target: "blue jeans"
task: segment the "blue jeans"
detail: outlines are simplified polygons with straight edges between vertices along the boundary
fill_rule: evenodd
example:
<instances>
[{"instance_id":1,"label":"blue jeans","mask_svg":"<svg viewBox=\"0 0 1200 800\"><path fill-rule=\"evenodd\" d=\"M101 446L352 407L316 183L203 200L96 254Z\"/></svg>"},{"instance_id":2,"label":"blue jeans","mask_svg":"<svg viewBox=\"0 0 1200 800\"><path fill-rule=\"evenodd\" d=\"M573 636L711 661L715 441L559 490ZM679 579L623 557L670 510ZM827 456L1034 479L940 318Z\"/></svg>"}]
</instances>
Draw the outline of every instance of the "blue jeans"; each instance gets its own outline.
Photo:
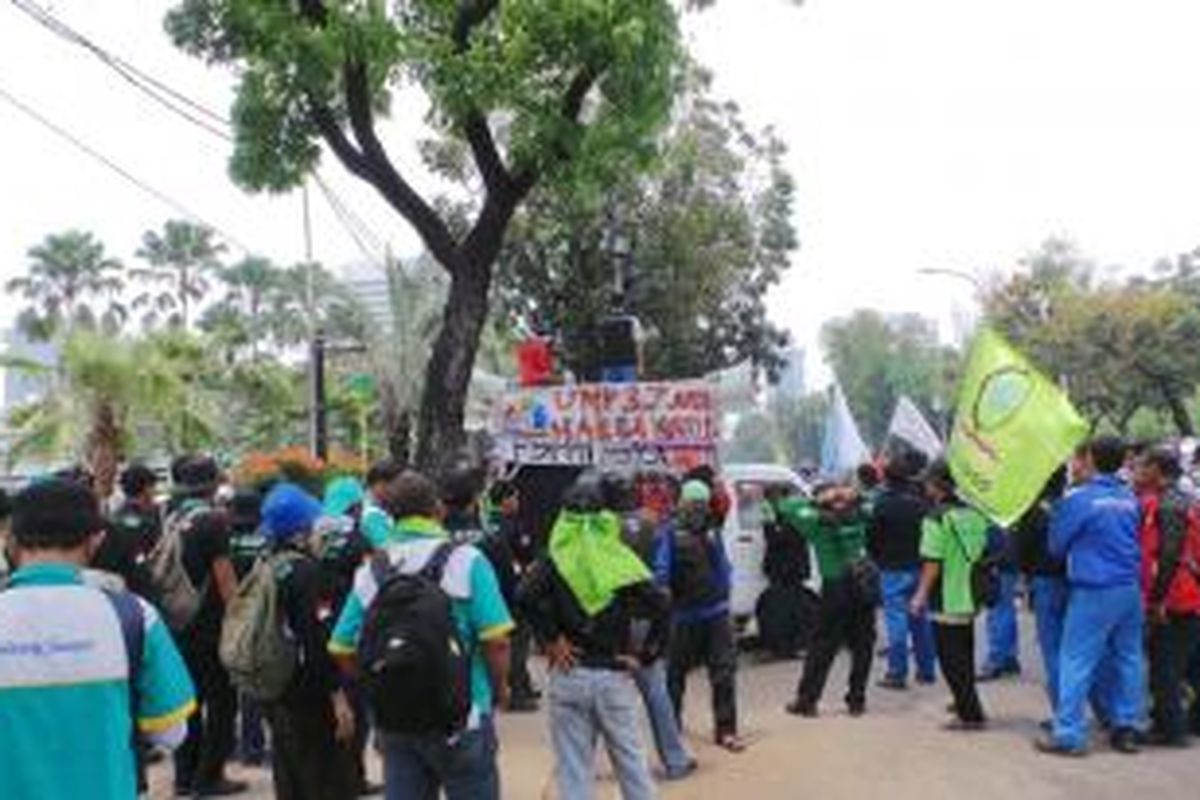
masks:
<instances>
[{"instance_id":1,"label":"blue jeans","mask_svg":"<svg viewBox=\"0 0 1200 800\"><path fill-rule=\"evenodd\" d=\"M1129 585L1099 589L1073 587L1070 591L1062 636L1059 669L1059 699L1054 722L1054 738L1060 745L1075 749L1085 748L1088 738L1085 708L1102 668L1111 670L1112 682L1104 699L1109 723L1116 729L1136 729L1142 720L1145 695L1143 655L1144 614L1140 586Z\"/></svg>"},{"instance_id":2,"label":"blue jeans","mask_svg":"<svg viewBox=\"0 0 1200 800\"><path fill-rule=\"evenodd\" d=\"M597 739L602 736L624 800L652 800L657 796L642 747L634 681L628 673L584 668L576 668L566 673L555 671L549 681L549 712L550 734L556 762L556 780L559 800L592 800L595 786L594 762Z\"/></svg>"},{"instance_id":3,"label":"blue jeans","mask_svg":"<svg viewBox=\"0 0 1200 800\"><path fill-rule=\"evenodd\" d=\"M906 680L908 672L909 644L910 636L917 665L917 674L920 680L930 682L936 680L936 658L932 624L927 614L923 613L918 617L913 617L909 612L909 605L918 585L920 572L917 567L907 570L885 570L881 572L881 584L883 596L883 609L888 647L888 665L887 674L889 678Z\"/></svg>"},{"instance_id":4,"label":"blue jeans","mask_svg":"<svg viewBox=\"0 0 1200 800\"><path fill-rule=\"evenodd\" d=\"M464 732L450 742L442 735L417 735L381 733L377 735L383 755L386 800L437 800L444 790L446 800L500 800L500 783L496 760L498 745L491 717L484 717L479 727Z\"/></svg>"},{"instance_id":5,"label":"blue jeans","mask_svg":"<svg viewBox=\"0 0 1200 800\"><path fill-rule=\"evenodd\" d=\"M1016 603L1016 591L1020 575L1014 571L1001 571L1000 594L997 604L987 612L987 621L988 655L984 665L984 672L1004 670L1020 669L1019 654L1019 639Z\"/></svg>"},{"instance_id":6,"label":"blue jeans","mask_svg":"<svg viewBox=\"0 0 1200 800\"><path fill-rule=\"evenodd\" d=\"M243 692L239 697L240 712L239 753L240 760L245 764L250 763L261 763L265 760L266 750L266 743L263 711L258 701Z\"/></svg>"},{"instance_id":7,"label":"blue jeans","mask_svg":"<svg viewBox=\"0 0 1200 800\"><path fill-rule=\"evenodd\" d=\"M668 776L681 773L691 765L693 758L684 747L678 723L667 687L665 661L660 659L632 674L647 712L659 757Z\"/></svg>"},{"instance_id":8,"label":"blue jeans","mask_svg":"<svg viewBox=\"0 0 1200 800\"><path fill-rule=\"evenodd\" d=\"M1052 709L1057 707L1059 692L1059 662L1064 620L1067 607L1068 591L1065 579L1059 576L1036 575L1031 579L1031 597L1039 645L1045 673L1047 695Z\"/></svg>"}]
</instances>

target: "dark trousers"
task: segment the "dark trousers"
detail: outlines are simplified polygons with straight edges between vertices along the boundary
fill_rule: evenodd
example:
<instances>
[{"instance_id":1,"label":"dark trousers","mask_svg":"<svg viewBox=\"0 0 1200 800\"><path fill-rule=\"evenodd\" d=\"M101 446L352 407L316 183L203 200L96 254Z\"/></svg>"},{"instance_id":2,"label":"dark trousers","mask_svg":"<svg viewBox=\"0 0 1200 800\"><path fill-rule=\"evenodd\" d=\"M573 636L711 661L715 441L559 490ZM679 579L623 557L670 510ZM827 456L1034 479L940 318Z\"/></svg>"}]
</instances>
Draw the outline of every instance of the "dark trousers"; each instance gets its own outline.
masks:
<instances>
[{"instance_id":1,"label":"dark trousers","mask_svg":"<svg viewBox=\"0 0 1200 800\"><path fill-rule=\"evenodd\" d=\"M235 748L235 734L237 710L237 695L230 682L228 674L219 661L217 642L191 639L185 635L178 638L181 651L196 688L198 710L189 718L187 736L183 744L175 753L175 783L178 788L200 790L219 782L224 778L224 769Z\"/></svg>"},{"instance_id":2,"label":"dark trousers","mask_svg":"<svg viewBox=\"0 0 1200 800\"><path fill-rule=\"evenodd\" d=\"M243 764L260 764L264 761L266 752L266 739L263 712L262 707L256 699L242 693L239 697L240 722L239 729L239 744L238 749L239 757Z\"/></svg>"},{"instance_id":3,"label":"dark trousers","mask_svg":"<svg viewBox=\"0 0 1200 800\"><path fill-rule=\"evenodd\" d=\"M358 788L354 784L351 746L340 745L334 738L335 725L330 701L326 698L308 696L271 704L265 708L272 735L272 765L274 792L277 800L350 800L358 795Z\"/></svg>"},{"instance_id":4,"label":"dark trousers","mask_svg":"<svg viewBox=\"0 0 1200 800\"><path fill-rule=\"evenodd\" d=\"M875 610L873 606L858 601L854 594L852 582L848 577L826 583L823 587L818 615L817 630L809 648L797 693L798 700L801 706L816 707L823 693L831 667L839 651L844 647L850 650L852 660L846 702L851 708L862 708L865 704L867 683L870 675L876 641Z\"/></svg>"},{"instance_id":5,"label":"dark trousers","mask_svg":"<svg viewBox=\"0 0 1200 800\"><path fill-rule=\"evenodd\" d=\"M675 624L673 629L668 658L668 688L677 719L681 721L688 673L702 663L706 666L711 687L713 717L717 737L737 733L736 673L737 659L732 623L727 614L711 620Z\"/></svg>"},{"instance_id":6,"label":"dark trousers","mask_svg":"<svg viewBox=\"0 0 1200 800\"><path fill-rule=\"evenodd\" d=\"M1153 699L1152 717L1154 731L1170 739L1177 740L1187 736L1188 724L1183 705L1183 686L1190 656L1194 649L1200 629L1200 617L1193 615L1177 615L1171 614L1165 623L1151 624L1149 647L1150 669L1150 686Z\"/></svg>"},{"instance_id":7,"label":"dark trousers","mask_svg":"<svg viewBox=\"0 0 1200 800\"><path fill-rule=\"evenodd\" d=\"M519 621L511 639L510 664L510 677L509 681L512 697L516 699L527 699L534 697L534 689L528 667L528 661L531 648L532 634L528 625Z\"/></svg>"},{"instance_id":8,"label":"dark trousers","mask_svg":"<svg viewBox=\"0 0 1200 800\"><path fill-rule=\"evenodd\" d=\"M935 621L935 639L938 659L944 677L953 695L955 712L960 720L967 723L981 723L986 720L976 688L975 645L974 625L972 621L965 624L950 624Z\"/></svg>"},{"instance_id":9,"label":"dark trousers","mask_svg":"<svg viewBox=\"0 0 1200 800\"><path fill-rule=\"evenodd\" d=\"M368 783L366 767L366 751L371 733L371 723L369 707L365 693L358 681L344 681L344 688L354 714L355 720L354 734L349 747L351 762L351 770L355 787L361 791L367 787Z\"/></svg>"}]
</instances>

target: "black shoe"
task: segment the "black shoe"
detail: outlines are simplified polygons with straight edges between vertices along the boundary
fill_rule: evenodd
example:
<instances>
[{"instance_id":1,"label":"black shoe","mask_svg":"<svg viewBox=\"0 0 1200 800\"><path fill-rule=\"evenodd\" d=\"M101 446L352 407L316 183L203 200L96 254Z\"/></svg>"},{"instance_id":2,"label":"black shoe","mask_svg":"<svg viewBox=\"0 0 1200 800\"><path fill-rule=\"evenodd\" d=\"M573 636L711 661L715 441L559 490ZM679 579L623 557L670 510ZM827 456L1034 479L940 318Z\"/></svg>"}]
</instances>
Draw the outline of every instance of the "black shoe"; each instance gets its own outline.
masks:
<instances>
[{"instance_id":1,"label":"black shoe","mask_svg":"<svg viewBox=\"0 0 1200 800\"><path fill-rule=\"evenodd\" d=\"M193 791L190 785L184 784L176 784L174 788L174 796L177 798L193 798Z\"/></svg>"},{"instance_id":2,"label":"black shoe","mask_svg":"<svg viewBox=\"0 0 1200 800\"><path fill-rule=\"evenodd\" d=\"M381 784L373 783L368 781L359 787L356 793L358 797L370 797L382 795L385 787Z\"/></svg>"},{"instance_id":3,"label":"black shoe","mask_svg":"<svg viewBox=\"0 0 1200 800\"><path fill-rule=\"evenodd\" d=\"M1114 731L1110 739L1111 745L1113 750L1119 753L1130 755L1136 754L1140 752L1140 748L1138 742L1138 733L1134 730L1126 728Z\"/></svg>"},{"instance_id":4,"label":"black shoe","mask_svg":"<svg viewBox=\"0 0 1200 800\"><path fill-rule=\"evenodd\" d=\"M1001 667L987 668L977 675L977 682L984 683L999 680L1008 677L1019 677L1021 674L1021 669L1019 665L1011 664Z\"/></svg>"},{"instance_id":5,"label":"black shoe","mask_svg":"<svg viewBox=\"0 0 1200 800\"><path fill-rule=\"evenodd\" d=\"M1038 752L1048 755L1053 755L1063 757L1080 758L1087 755L1087 748L1073 748L1060 743L1051 736L1047 735L1038 738L1033 745Z\"/></svg>"},{"instance_id":6,"label":"black shoe","mask_svg":"<svg viewBox=\"0 0 1200 800\"><path fill-rule=\"evenodd\" d=\"M227 779L222 779L217 782L204 787L199 787L194 790L193 797L199 798L232 796L247 792L249 788L249 784L243 781L238 781Z\"/></svg>"},{"instance_id":7,"label":"black shoe","mask_svg":"<svg viewBox=\"0 0 1200 800\"><path fill-rule=\"evenodd\" d=\"M692 758L683 768L673 770L669 769L665 770L664 780L671 782L680 781L685 779L697 771L698 767L698 763Z\"/></svg>"},{"instance_id":8,"label":"black shoe","mask_svg":"<svg viewBox=\"0 0 1200 800\"><path fill-rule=\"evenodd\" d=\"M886 676L878 681L876 685L882 689L894 691L905 691L908 687L906 681L901 678L890 676Z\"/></svg>"},{"instance_id":9,"label":"black shoe","mask_svg":"<svg viewBox=\"0 0 1200 800\"><path fill-rule=\"evenodd\" d=\"M942 725L944 730L955 732L978 732L986 730L987 726L986 720L963 720L955 718Z\"/></svg>"},{"instance_id":10,"label":"black shoe","mask_svg":"<svg viewBox=\"0 0 1200 800\"><path fill-rule=\"evenodd\" d=\"M792 715L808 718L814 718L818 717L818 712L815 705L798 700L794 700L785 707L786 712Z\"/></svg>"},{"instance_id":11,"label":"black shoe","mask_svg":"<svg viewBox=\"0 0 1200 800\"><path fill-rule=\"evenodd\" d=\"M1160 731L1153 731L1144 738L1144 744L1151 747L1178 749L1186 749L1190 747L1190 743L1188 738L1185 734L1175 735L1170 735Z\"/></svg>"},{"instance_id":12,"label":"black shoe","mask_svg":"<svg viewBox=\"0 0 1200 800\"><path fill-rule=\"evenodd\" d=\"M866 712L866 708L865 703L847 703L847 709L850 716L856 718L864 716Z\"/></svg>"},{"instance_id":13,"label":"black shoe","mask_svg":"<svg viewBox=\"0 0 1200 800\"><path fill-rule=\"evenodd\" d=\"M922 676L918 675L916 682L921 685L932 685L936 684L937 680L936 676Z\"/></svg>"}]
</instances>

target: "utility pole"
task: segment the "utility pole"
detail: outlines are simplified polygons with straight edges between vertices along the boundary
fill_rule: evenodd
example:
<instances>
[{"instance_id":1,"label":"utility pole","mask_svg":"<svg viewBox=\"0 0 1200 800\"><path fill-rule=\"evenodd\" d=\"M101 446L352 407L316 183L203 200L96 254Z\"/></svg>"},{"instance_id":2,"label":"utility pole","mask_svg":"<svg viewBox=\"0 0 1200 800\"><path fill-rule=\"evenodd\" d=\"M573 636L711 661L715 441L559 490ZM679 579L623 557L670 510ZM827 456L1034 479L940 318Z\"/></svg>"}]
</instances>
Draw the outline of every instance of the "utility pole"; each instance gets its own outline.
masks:
<instances>
[{"instance_id":1,"label":"utility pole","mask_svg":"<svg viewBox=\"0 0 1200 800\"><path fill-rule=\"evenodd\" d=\"M306 286L305 296L310 347L309 362L310 404L309 410L310 430L310 449L314 456L323 460L328 456L328 440L325 386L325 336L317 320L316 297L316 265L313 254L312 228L308 187L306 182L302 187L303 228L306 266L305 270Z\"/></svg>"}]
</instances>

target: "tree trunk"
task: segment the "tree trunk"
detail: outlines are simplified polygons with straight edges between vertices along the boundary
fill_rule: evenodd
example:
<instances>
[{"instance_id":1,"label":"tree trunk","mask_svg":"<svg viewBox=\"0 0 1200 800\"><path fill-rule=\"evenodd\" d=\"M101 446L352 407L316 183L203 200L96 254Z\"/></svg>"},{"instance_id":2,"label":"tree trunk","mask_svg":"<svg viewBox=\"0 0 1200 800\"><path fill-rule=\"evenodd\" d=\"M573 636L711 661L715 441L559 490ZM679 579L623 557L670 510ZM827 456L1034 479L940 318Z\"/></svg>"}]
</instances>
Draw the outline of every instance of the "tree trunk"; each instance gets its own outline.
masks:
<instances>
[{"instance_id":1,"label":"tree trunk","mask_svg":"<svg viewBox=\"0 0 1200 800\"><path fill-rule=\"evenodd\" d=\"M121 432L115 409L107 403L102 403L95 411L87 441L85 458L89 469L94 477L96 495L102 502L111 496L114 490L121 456L120 451Z\"/></svg>"},{"instance_id":2,"label":"tree trunk","mask_svg":"<svg viewBox=\"0 0 1200 800\"><path fill-rule=\"evenodd\" d=\"M453 273L440 331L434 345L427 369L419 421L417 466L427 471L434 471L450 462L460 454L465 441L465 408L472 374L481 336L488 314L488 297L490 288L492 259L463 260Z\"/></svg>"},{"instance_id":3,"label":"tree trunk","mask_svg":"<svg viewBox=\"0 0 1200 800\"><path fill-rule=\"evenodd\" d=\"M1195 427L1190 413L1185 403L1176 392L1164 387L1162 391L1174 423L1179 434L1184 437L1191 437L1195 435Z\"/></svg>"},{"instance_id":4,"label":"tree trunk","mask_svg":"<svg viewBox=\"0 0 1200 800\"><path fill-rule=\"evenodd\" d=\"M387 435L386 445L389 457L394 461L401 464L408 464L411 458L412 426L412 412L406 409L388 414Z\"/></svg>"}]
</instances>

